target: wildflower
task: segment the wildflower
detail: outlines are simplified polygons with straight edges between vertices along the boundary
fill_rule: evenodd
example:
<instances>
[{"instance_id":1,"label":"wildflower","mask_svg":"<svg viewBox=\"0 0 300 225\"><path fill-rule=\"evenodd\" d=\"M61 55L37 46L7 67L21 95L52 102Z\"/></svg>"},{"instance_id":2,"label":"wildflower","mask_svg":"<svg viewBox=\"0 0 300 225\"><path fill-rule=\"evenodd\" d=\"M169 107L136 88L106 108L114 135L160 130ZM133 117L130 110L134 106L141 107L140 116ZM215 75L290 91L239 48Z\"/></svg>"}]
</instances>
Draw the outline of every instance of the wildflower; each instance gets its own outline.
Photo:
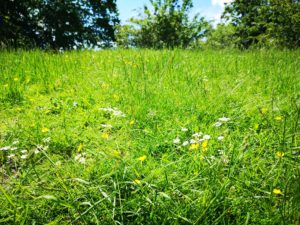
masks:
<instances>
[{"instance_id":1,"label":"wildflower","mask_svg":"<svg viewBox=\"0 0 300 225\"><path fill-rule=\"evenodd\" d=\"M125 117L126 115L122 112L119 110L115 108L111 108L107 107L109 108L100 108L101 111L109 112L113 115L117 117Z\"/></svg>"},{"instance_id":2,"label":"wildflower","mask_svg":"<svg viewBox=\"0 0 300 225\"><path fill-rule=\"evenodd\" d=\"M220 141L222 141L224 138L224 136L219 136L217 139Z\"/></svg>"},{"instance_id":3,"label":"wildflower","mask_svg":"<svg viewBox=\"0 0 300 225\"><path fill-rule=\"evenodd\" d=\"M26 159L27 157L27 155L25 154L21 156L21 159Z\"/></svg>"},{"instance_id":4,"label":"wildflower","mask_svg":"<svg viewBox=\"0 0 300 225\"><path fill-rule=\"evenodd\" d=\"M173 140L173 144L179 144L180 142L180 138L177 137L177 138Z\"/></svg>"},{"instance_id":5,"label":"wildflower","mask_svg":"<svg viewBox=\"0 0 300 225\"><path fill-rule=\"evenodd\" d=\"M201 132L199 132L194 134L193 133L192 137L199 137L204 134Z\"/></svg>"},{"instance_id":6,"label":"wildflower","mask_svg":"<svg viewBox=\"0 0 300 225\"><path fill-rule=\"evenodd\" d=\"M25 153L27 153L27 150L21 150L20 152L24 154Z\"/></svg>"},{"instance_id":7,"label":"wildflower","mask_svg":"<svg viewBox=\"0 0 300 225\"><path fill-rule=\"evenodd\" d=\"M186 146L190 143L188 141L184 141L182 145L182 146Z\"/></svg>"},{"instance_id":8,"label":"wildflower","mask_svg":"<svg viewBox=\"0 0 300 225\"><path fill-rule=\"evenodd\" d=\"M9 156L8 154L8 159L14 158L15 156L15 154L10 154Z\"/></svg>"},{"instance_id":9,"label":"wildflower","mask_svg":"<svg viewBox=\"0 0 300 225\"><path fill-rule=\"evenodd\" d=\"M85 153L81 153L79 154L74 157L75 161L77 161L82 164L85 164L86 162L85 154L86 155Z\"/></svg>"},{"instance_id":10,"label":"wildflower","mask_svg":"<svg viewBox=\"0 0 300 225\"><path fill-rule=\"evenodd\" d=\"M191 144L196 144L198 142L196 140L192 139L190 141Z\"/></svg>"},{"instance_id":11,"label":"wildflower","mask_svg":"<svg viewBox=\"0 0 300 225\"><path fill-rule=\"evenodd\" d=\"M36 148L34 151L35 154L39 154L41 152Z\"/></svg>"},{"instance_id":12,"label":"wildflower","mask_svg":"<svg viewBox=\"0 0 300 225\"><path fill-rule=\"evenodd\" d=\"M281 190L276 188L274 190L273 188L273 193L277 195L282 195L283 194Z\"/></svg>"},{"instance_id":13,"label":"wildflower","mask_svg":"<svg viewBox=\"0 0 300 225\"><path fill-rule=\"evenodd\" d=\"M216 127L219 127L223 124L221 122L217 122L213 125Z\"/></svg>"},{"instance_id":14,"label":"wildflower","mask_svg":"<svg viewBox=\"0 0 300 225\"><path fill-rule=\"evenodd\" d=\"M210 135L204 135L203 138L205 140L209 140L210 139Z\"/></svg>"},{"instance_id":15,"label":"wildflower","mask_svg":"<svg viewBox=\"0 0 300 225\"><path fill-rule=\"evenodd\" d=\"M182 127L181 130L183 132L187 132L189 130L186 128Z\"/></svg>"},{"instance_id":16,"label":"wildflower","mask_svg":"<svg viewBox=\"0 0 300 225\"><path fill-rule=\"evenodd\" d=\"M11 149L11 146L7 146L0 148L0 151L6 151Z\"/></svg>"},{"instance_id":17,"label":"wildflower","mask_svg":"<svg viewBox=\"0 0 300 225\"><path fill-rule=\"evenodd\" d=\"M9 150L13 151L18 149L18 147L13 147Z\"/></svg>"},{"instance_id":18,"label":"wildflower","mask_svg":"<svg viewBox=\"0 0 300 225\"><path fill-rule=\"evenodd\" d=\"M134 119L133 121L132 119L129 123L130 126L134 125L135 123Z\"/></svg>"},{"instance_id":19,"label":"wildflower","mask_svg":"<svg viewBox=\"0 0 300 225\"><path fill-rule=\"evenodd\" d=\"M101 136L102 138L107 140L108 138L109 140L109 134L105 132L101 134Z\"/></svg>"},{"instance_id":20,"label":"wildflower","mask_svg":"<svg viewBox=\"0 0 300 225\"><path fill-rule=\"evenodd\" d=\"M41 133L42 132L44 133L49 132L49 128L44 127L41 129Z\"/></svg>"},{"instance_id":21,"label":"wildflower","mask_svg":"<svg viewBox=\"0 0 300 225\"><path fill-rule=\"evenodd\" d=\"M20 143L18 142L20 141L16 140L12 143L12 145L16 145Z\"/></svg>"},{"instance_id":22,"label":"wildflower","mask_svg":"<svg viewBox=\"0 0 300 225\"><path fill-rule=\"evenodd\" d=\"M8 88L8 84L7 84L2 85L6 88L7 86Z\"/></svg>"},{"instance_id":23,"label":"wildflower","mask_svg":"<svg viewBox=\"0 0 300 225\"><path fill-rule=\"evenodd\" d=\"M116 150L113 150L112 152L112 156L119 157L121 156L120 152Z\"/></svg>"},{"instance_id":24,"label":"wildflower","mask_svg":"<svg viewBox=\"0 0 300 225\"><path fill-rule=\"evenodd\" d=\"M132 183L136 184L140 184L142 182L140 180L136 179L132 181L134 182Z\"/></svg>"},{"instance_id":25,"label":"wildflower","mask_svg":"<svg viewBox=\"0 0 300 225\"><path fill-rule=\"evenodd\" d=\"M281 116L276 116L275 119L277 121L282 121L283 119L283 117Z\"/></svg>"},{"instance_id":26,"label":"wildflower","mask_svg":"<svg viewBox=\"0 0 300 225\"><path fill-rule=\"evenodd\" d=\"M190 150L194 150L198 149L200 144L198 143L193 143L195 144L191 144L190 149L189 147Z\"/></svg>"},{"instance_id":27,"label":"wildflower","mask_svg":"<svg viewBox=\"0 0 300 225\"><path fill-rule=\"evenodd\" d=\"M202 161L204 160L204 156L202 155L201 154L199 159Z\"/></svg>"},{"instance_id":28,"label":"wildflower","mask_svg":"<svg viewBox=\"0 0 300 225\"><path fill-rule=\"evenodd\" d=\"M277 151L276 154L276 156L280 158L284 156L284 152L280 151Z\"/></svg>"},{"instance_id":29,"label":"wildflower","mask_svg":"<svg viewBox=\"0 0 300 225\"><path fill-rule=\"evenodd\" d=\"M16 77L13 79L15 82L19 81L19 79L20 78Z\"/></svg>"},{"instance_id":30,"label":"wildflower","mask_svg":"<svg viewBox=\"0 0 300 225\"><path fill-rule=\"evenodd\" d=\"M208 141L209 140L204 140L202 143L202 149L203 151L207 151Z\"/></svg>"},{"instance_id":31,"label":"wildflower","mask_svg":"<svg viewBox=\"0 0 300 225\"><path fill-rule=\"evenodd\" d=\"M138 160L142 162L146 160L147 157L144 155L138 158Z\"/></svg>"},{"instance_id":32,"label":"wildflower","mask_svg":"<svg viewBox=\"0 0 300 225\"><path fill-rule=\"evenodd\" d=\"M230 118L222 117L218 119L220 122L227 122L231 119Z\"/></svg>"},{"instance_id":33,"label":"wildflower","mask_svg":"<svg viewBox=\"0 0 300 225\"><path fill-rule=\"evenodd\" d=\"M264 115L268 113L268 109L264 107L262 108L261 109L261 113L264 114Z\"/></svg>"},{"instance_id":34,"label":"wildflower","mask_svg":"<svg viewBox=\"0 0 300 225\"><path fill-rule=\"evenodd\" d=\"M102 124L100 125L104 128L108 128L109 129L113 128L113 126L109 124Z\"/></svg>"},{"instance_id":35,"label":"wildflower","mask_svg":"<svg viewBox=\"0 0 300 225\"><path fill-rule=\"evenodd\" d=\"M77 102L73 102L73 107L77 107L78 105L78 103Z\"/></svg>"},{"instance_id":36,"label":"wildflower","mask_svg":"<svg viewBox=\"0 0 300 225\"><path fill-rule=\"evenodd\" d=\"M81 143L80 143L77 149L78 153L79 151L80 153L83 148L85 146Z\"/></svg>"},{"instance_id":37,"label":"wildflower","mask_svg":"<svg viewBox=\"0 0 300 225\"><path fill-rule=\"evenodd\" d=\"M44 138L41 140L45 143L49 143L51 140L51 138L49 137L45 138Z\"/></svg>"}]
</instances>

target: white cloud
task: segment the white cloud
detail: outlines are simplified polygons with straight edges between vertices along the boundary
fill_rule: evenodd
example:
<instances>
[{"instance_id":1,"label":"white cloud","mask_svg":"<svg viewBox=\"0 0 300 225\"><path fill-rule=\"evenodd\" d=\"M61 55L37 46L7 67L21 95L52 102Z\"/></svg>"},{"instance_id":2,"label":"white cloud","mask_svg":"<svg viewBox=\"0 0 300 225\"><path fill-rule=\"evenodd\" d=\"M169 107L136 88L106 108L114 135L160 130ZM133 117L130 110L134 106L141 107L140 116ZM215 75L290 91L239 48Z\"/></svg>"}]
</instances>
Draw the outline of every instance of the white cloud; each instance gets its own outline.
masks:
<instances>
[{"instance_id":1,"label":"white cloud","mask_svg":"<svg viewBox=\"0 0 300 225\"><path fill-rule=\"evenodd\" d=\"M211 0L212 5L215 5L224 6L225 3L229 3L233 1L234 0Z\"/></svg>"}]
</instances>

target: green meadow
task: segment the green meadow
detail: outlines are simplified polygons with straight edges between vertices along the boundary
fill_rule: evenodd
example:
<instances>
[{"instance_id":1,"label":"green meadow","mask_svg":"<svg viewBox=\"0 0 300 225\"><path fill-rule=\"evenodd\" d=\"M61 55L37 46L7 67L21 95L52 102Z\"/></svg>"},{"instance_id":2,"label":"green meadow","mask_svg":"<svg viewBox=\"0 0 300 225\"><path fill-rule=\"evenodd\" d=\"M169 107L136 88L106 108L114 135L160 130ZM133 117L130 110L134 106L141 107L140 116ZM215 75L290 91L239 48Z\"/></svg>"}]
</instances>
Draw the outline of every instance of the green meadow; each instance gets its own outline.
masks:
<instances>
[{"instance_id":1,"label":"green meadow","mask_svg":"<svg viewBox=\"0 0 300 225\"><path fill-rule=\"evenodd\" d=\"M300 190L299 137L300 103L299 99L300 69L300 51L253 51L139 50L105 50L101 51L73 51L62 53L27 51L0 52L0 224L216 224L298 224L300 220Z\"/></svg>"}]
</instances>

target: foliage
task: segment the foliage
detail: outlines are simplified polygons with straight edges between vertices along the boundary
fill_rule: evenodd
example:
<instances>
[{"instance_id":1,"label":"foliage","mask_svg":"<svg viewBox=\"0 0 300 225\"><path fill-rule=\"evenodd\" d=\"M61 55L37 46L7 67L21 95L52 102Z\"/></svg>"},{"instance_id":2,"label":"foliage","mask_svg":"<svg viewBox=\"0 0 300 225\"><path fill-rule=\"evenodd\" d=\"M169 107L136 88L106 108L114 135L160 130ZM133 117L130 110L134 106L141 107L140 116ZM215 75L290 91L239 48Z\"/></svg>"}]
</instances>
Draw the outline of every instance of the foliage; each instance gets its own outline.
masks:
<instances>
[{"instance_id":1,"label":"foliage","mask_svg":"<svg viewBox=\"0 0 300 225\"><path fill-rule=\"evenodd\" d=\"M229 24L223 24L221 23L217 25L217 27L210 30L207 35L206 40L204 45L207 47L214 49L221 49L230 48L234 48L237 41L236 39L235 32L235 28L233 25Z\"/></svg>"},{"instance_id":2,"label":"foliage","mask_svg":"<svg viewBox=\"0 0 300 225\"><path fill-rule=\"evenodd\" d=\"M298 224L300 208L299 177L300 173L299 160L299 87L299 51L241 51L123 50L104 50L99 52L91 51L68 51L62 54L36 51L26 52L0 52L0 223L7 224L236 224Z\"/></svg>"},{"instance_id":3,"label":"foliage","mask_svg":"<svg viewBox=\"0 0 300 225\"><path fill-rule=\"evenodd\" d=\"M114 33L114 26L119 22L115 0L100 1L92 0L87 1L81 0L76 1L68 0L61 1L57 0L35 0L15 1L9 0L1 3L0 14L0 39L3 45L16 48L21 47L29 48L36 47L44 49L71 49L75 47L79 48L93 46L109 46L115 40Z\"/></svg>"},{"instance_id":4,"label":"foliage","mask_svg":"<svg viewBox=\"0 0 300 225\"><path fill-rule=\"evenodd\" d=\"M131 40L124 42L124 38L119 39L118 43L123 44L121 43L132 42L135 46L145 48L170 48L179 47L186 48L196 43L200 39L204 37L210 25L204 18L197 15L190 21L188 14L193 5L191 0L150 0L151 7L144 6L143 14L138 18L133 18L129 21L134 25L130 27L126 26L121 29L119 37L125 37L129 35ZM121 33L125 31L125 35Z\"/></svg>"},{"instance_id":5,"label":"foliage","mask_svg":"<svg viewBox=\"0 0 300 225\"><path fill-rule=\"evenodd\" d=\"M246 0L236 0L226 6L223 16L229 20L236 28L235 34L238 39L238 45L243 48L247 48L254 45L265 46L263 45L279 46L295 48L300 46L300 2L297 0L254 0L250 1Z\"/></svg>"}]
</instances>

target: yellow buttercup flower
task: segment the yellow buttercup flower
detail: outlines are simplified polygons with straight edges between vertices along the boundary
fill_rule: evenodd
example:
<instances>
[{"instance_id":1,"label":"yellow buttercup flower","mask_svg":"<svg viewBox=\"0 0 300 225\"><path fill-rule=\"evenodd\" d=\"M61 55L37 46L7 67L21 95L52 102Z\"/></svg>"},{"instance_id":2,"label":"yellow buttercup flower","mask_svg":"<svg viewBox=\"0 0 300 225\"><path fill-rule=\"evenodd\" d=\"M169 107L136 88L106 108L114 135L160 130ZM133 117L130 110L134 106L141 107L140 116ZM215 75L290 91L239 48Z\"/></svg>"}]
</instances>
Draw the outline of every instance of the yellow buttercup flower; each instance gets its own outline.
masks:
<instances>
[{"instance_id":1,"label":"yellow buttercup flower","mask_svg":"<svg viewBox=\"0 0 300 225\"><path fill-rule=\"evenodd\" d=\"M147 157L144 155L138 158L138 160L142 162L146 160Z\"/></svg>"},{"instance_id":2,"label":"yellow buttercup flower","mask_svg":"<svg viewBox=\"0 0 300 225\"><path fill-rule=\"evenodd\" d=\"M283 117L281 116L276 116L275 119L277 121L282 121L283 119Z\"/></svg>"},{"instance_id":3,"label":"yellow buttercup flower","mask_svg":"<svg viewBox=\"0 0 300 225\"><path fill-rule=\"evenodd\" d=\"M43 127L41 130L41 132L45 133L50 131L49 128Z\"/></svg>"},{"instance_id":4,"label":"yellow buttercup flower","mask_svg":"<svg viewBox=\"0 0 300 225\"><path fill-rule=\"evenodd\" d=\"M192 150L197 150L199 148L200 144L198 143L193 143L195 144L191 144L189 149Z\"/></svg>"},{"instance_id":5,"label":"yellow buttercup flower","mask_svg":"<svg viewBox=\"0 0 300 225\"><path fill-rule=\"evenodd\" d=\"M135 124L135 121L133 120L132 119L129 123L131 126Z\"/></svg>"},{"instance_id":6,"label":"yellow buttercup flower","mask_svg":"<svg viewBox=\"0 0 300 225\"><path fill-rule=\"evenodd\" d=\"M280 158L284 156L284 152L280 151L277 151L276 154L276 156Z\"/></svg>"},{"instance_id":7,"label":"yellow buttercup flower","mask_svg":"<svg viewBox=\"0 0 300 225\"><path fill-rule=\"evenodd\" d=\"M142 182L140 180L136 179L132 181L134 182L132 183L136 184L140 184Z\"/></svg>"},{"instance_id":8,"label":"yellow buttercup flower","mask_svg":"<svg viewBox=\"0 0 300 225\"><path fill-rule=\"evenodd\" d=\"M262 108L261 109L261 113L263 114L267 114L268 113L268 109L264 107Z\"/></svg>"},{"instance_id":9,"label":"yellow buttercup flower","mask_svg":"<svg viewBox=\"0 0 300 225\"><path fill-rule=\"evenodd\" d=\"M277 195L282 195L283 194L281 190L276 188L274 190L273 188L273 193Z\"/></svg>"},{"instance_id":10,"label":"yellow buttercup flower","mask_svg":"<svg viewBox=\"0 0 300 225\"><path fill-rule=\"evenodd\" d=\"M82 148L83 150L84 145L81 143L80 143L77 150L79 152L81 152Z\"/></svg>"},{"instance_id":11,"label":"yellow buttercup flower","mask_svg":"<svg viewBox=\"0 0 300 225\"><path fill-rule=\"evenodd\" d=\"M209 140L204 140L202 143L202 149L203 151L207 151L208 141Z\"/></svg>"},{"instance_id":12,"label":"yellow buttercup flower","mask_svg":"<svg viewBox=\"0 0 300 225\"><path fill-rule=\"evenodd\" d=\"M101 136L102 138L107 140L109 138L109 134L105 132L101 134Z\"/></svg>"}]
</instances>

